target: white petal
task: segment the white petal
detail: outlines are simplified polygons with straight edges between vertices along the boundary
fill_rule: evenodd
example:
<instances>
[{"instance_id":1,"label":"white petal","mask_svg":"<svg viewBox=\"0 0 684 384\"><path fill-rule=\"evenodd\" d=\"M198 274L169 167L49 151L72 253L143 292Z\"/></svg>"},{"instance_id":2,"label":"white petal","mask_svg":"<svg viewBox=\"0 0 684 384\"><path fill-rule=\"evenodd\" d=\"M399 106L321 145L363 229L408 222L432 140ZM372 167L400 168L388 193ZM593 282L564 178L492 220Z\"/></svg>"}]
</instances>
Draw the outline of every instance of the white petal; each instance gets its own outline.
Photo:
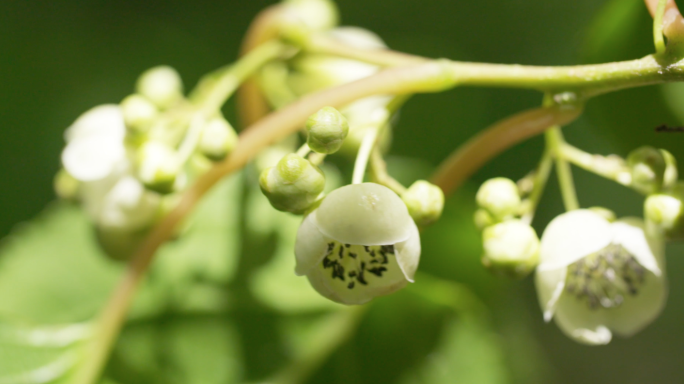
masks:
<instances>
[{"instance_id":1,"label":"white petal","mask_svg":"<svg viewBox=\"0 0 684 384\"><path fill-rule=\"evenodd\" d=\"M67 145L62 153L62 162L66 170L75 178L80 181L89 181L98 180L106 177L112 173L120 163L125 161L125 148L122 142L111 136L92 136L73 140Z\"/></svg>"},{"instance_id":2,"label":"white petal","mask_svg":"<svg viewBox=\"0 0 684 384\"><path fill-rule=\"evenodd\" d=\"M547 323L551 320L554 314L557 303L564 290L567 272L567 268L564 267L553 270L541 270L537 269L535 276L535 283L540 305L544 312L544 319Z\"/></svg>"},{"instance_id":3,"label":"white petal","mask_svg":"<svg viewBox=\"0 0 684 384\"><path fill-rule=\"evenodd\" d=\"M323 235L315 223L314 218L315 210L304 219L298 230L295 245L295 252L296 262L295 273L299 276L307 274L314 266L320 262L326 251L328 239Z\"/></svg>"},{"instance_id":4,"label":"white petal","mask_svg":"<svg viewBox=\"0 0 684 384\"><path fill-rule=\"evenodd\" d=\"M330 193L317 209L314 219L322 233L326 236L342 243L365 245L389 245L407 240L412 232L414 224L403 201L393 192L386 187L373 183L365 183L344 186Z\"/></svg>"},{"instance_id":5,"label":"white petal","mask_svg":"<svg viewBox=\"0 0 684 384\"><path fill-rule=\"evenodd\" d=\"M640 219L634 218L626 218L613 223L611 227L613 234L613 243L620 244L630 253L634 256L641 265L659 277L662 273L658 264L662 257L663 247L657 239L648 239L645 233L645 225Z\"/></svg>"},{"instance_id":6,"label":"white petal","mask_svg":"<svg viewBox=\"0 0 684 384\"><path fill-rule=\"evenodd\" d=\"M400 268L409 282L414 282L414 276L419 264L421 250L420 235L417 226L412 221L412 229L410 237L406 241L395 244L395 254Z\"/></svg>"},{"instance_id":7,"label":"white petal","mask_svg":"<svg viewBox=\"0 0 684 384\"><path fill-rule=\"evenodd\" d=\"M611 331L607 328L606 323L607 311L601 308L592 310L588 306L586 300L581 300L574 296L564 293L560 298L556 307L555 320L560 329L568 336L580 342L593 345L600 345L609 343L612 337Z\"/></svg>"},{"instance_id":8,"label":"white petal","mask_svg":"<svg viewBox=\"0 0 684 384\"><path fill-rule=\"evenodd\" d=\"M537 270L553 270L569 265L583 257L600 250L611 243L611 234L610 223L598 214L588 210L575 210L560 215L552 220L543 233L541 240L540 257L541 263Z\"/></svg>"},{"instance_id":9,"label":"white petal","mask_svg":"<svg viewBox=\"0 0 684 384\"><path fill-rule=\"evenodd\" d=\"M118 105L112 104L107 104L94 107L81 115L65 132L65 138L67 142L80 138L96 136L113 136L122 140L126 130L122 112Z\"/></svg>"},{"instance_id":10,"label":"white petal","mask_svg":"<svg viewBox=\"0 0 684 384\"><path fill-rule=\"evenodd\" d=\"M158 211L160 200L159 195L145 189L139 181L131 176L127 176L120 179L112 189L105 196L99 217L98 224L106 228L113 228L125 230L136 230L144 228L150 225L154 219Z\"/></svg>"},{"instance_id":11,"label":"white petal","mask_svg":"<svg viewBox=\"0 0 684 384\"><path fill-rule=\"evenodd\" d=\"M657 276L652 273L647 273L645 280L638 292L636 296L626 296L621 306L607 310L607 326L616 333L625 336L631 336L642 329L656 319L664 307L667 296L667 282L663 275Z\"/></svg>"}]
</instances>

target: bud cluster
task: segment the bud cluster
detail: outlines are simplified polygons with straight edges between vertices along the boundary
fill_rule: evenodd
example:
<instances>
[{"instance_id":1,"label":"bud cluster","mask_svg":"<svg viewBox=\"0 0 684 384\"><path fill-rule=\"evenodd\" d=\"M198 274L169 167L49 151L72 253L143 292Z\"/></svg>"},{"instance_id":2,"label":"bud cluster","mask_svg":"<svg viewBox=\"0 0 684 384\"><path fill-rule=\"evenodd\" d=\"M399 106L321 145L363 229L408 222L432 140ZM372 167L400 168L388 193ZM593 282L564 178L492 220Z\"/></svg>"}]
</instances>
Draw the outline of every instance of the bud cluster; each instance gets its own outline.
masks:
<instances>
[{"instance_id":1,"label":"bud cluster","mask_svg":"<svg viewBox=\"0 0 684 384\"><path fill-rule=\"evenodd\" d=\"M476 195L476 201L479 207L476 211L474 217L476 225L483 233L483 253L482 261L483 265L495 274L517 278L521 278L529 274L537 265L539 261L539 239L534 229L526 222L520 219L524 207L522 194L519 186L512 180L500 177L488 180L481 186ZM523 192L529 192L527 187L522 182Z\"/></svg>"},{"instance_id":2,"label":"bud cluster","mask_svg":"<svg viewBox=\"0 0 684 384\"><path fill-rule=\"evenodd\" d=\"M145 71L136 82L136 92L124 98L119 105L102 105L85 112L65 132L66 146L62 153L62 167L55 179L55 190L60 198L80 202L93 221L98 239L104 251L114 258L127 258L152 226L177 200L177 196L185 187L189 179L206 168L197 165L222 159L234 149L238 137L228 122L220 115L207 118L198 113L183 95L183 84L177 72L168 66L158 66Z\"/></svg>"}]
</instances>

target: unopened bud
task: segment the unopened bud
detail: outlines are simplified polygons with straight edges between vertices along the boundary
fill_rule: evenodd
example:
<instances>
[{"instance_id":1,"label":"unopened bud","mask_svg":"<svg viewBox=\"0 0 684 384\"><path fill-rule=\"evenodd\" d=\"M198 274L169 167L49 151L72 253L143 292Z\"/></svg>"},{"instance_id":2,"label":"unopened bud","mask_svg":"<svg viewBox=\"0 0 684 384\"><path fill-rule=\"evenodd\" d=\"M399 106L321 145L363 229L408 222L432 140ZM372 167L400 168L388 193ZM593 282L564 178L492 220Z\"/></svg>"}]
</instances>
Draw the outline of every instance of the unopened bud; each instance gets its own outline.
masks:
<instances>
[{"instance_id":1,"label":"unopened bud","mask_svg":"<svg viewBox=\"0 0 684 384\"><path fill-rule=\"evenodd\" d=\"M668 240L680 240L684 239L684 184L679 183L671 190L665 193L651 195L646 198L644 205L644 215L649 226L665 236Z\"/></svg>"},{"instance_id":2,"label":"unopened bud","mask_svg":"<svg viewBox=\"0 0 684 384\"><path fill-rule=\"evenodd\" d=\"M154 104L144 97L136 93L125 98L121 103L121 107L126 127L133 132L144 132L148 130L158 113L158 109Z\"/></svg>"},{"instance_id":3,"label":"unopened bud","mask_svg":"<svg viewBox=\"0 0 684 384\"><path fill-rule=\"evenodd\" d=\"M314 203L325 187L325 177L319 169L301 156L291 153L282 158L276 166L264 170L260 177L260 186L263 193L267 196L273 207L279 210L295 213L302 213Z\"/></svg>"},{"instance_id":4,"label":"unopened bud","mask_svg":"<svg viewBox=\"0 0 684 384\"><path fill-rule=\"evenodd\" d=\"M168 66L157 66L145 71L138 80L136 88L138 92L149 100L161 109L166 109L178 101L183 97L183 89L182 80L176 70Z\"/></svg>"},{"instance_id":5,"label":"unopened bud","mask_svg":"<svg viewBox=\"0 0 684 384\"><path fill-rule=\"evenodd\" d=\"M308 134L307 143L312 150L319 153L330 154L338 151L349 132L349 126L345 117L333 107L324 107L309 117L306 123L306 127Z\"/></svg>"},{"instance_id":6,"label":"unopened bud","mask_svg":"<svg viewBox=\"0 0 684 384\"><path fill-rule=\"evenodd\" d=\"M487 227L492 225L496 223L496 221L489 212L485 209L480 208L475 211L473 219L476 226L480 231L484 230Z\"/></svg>"},{"instance_id":7,"label":"unopened bud","mask_svg":"<svg viewBox=\"0 0 684 384\"><path fill-rule=\"evenodd\" d=\"M216 117L207 123L203 130L198 147L201 153L210 159L216 161L221 160L227 156L235 147L238 141L236 132L227 120L221 117Z\"/></svg>"},{"instance_id":8,"label":"unopened bud","mask_svg":"<svg viewBox=\"0 0 684 384\"><path fill-rule=\"evenodd\" d=\"M330 29L334 27L338 24L338 11L334 2L330 0L288 0L284 3L286 12L285 15L291 18L290 24L294 24L298 23L308 30L317 31L321 31Z\"/></svg>"},{"instance_id":9,"label":"unopened bud","mask_svg":"<svg viewBox=\"0 0 684 384\"><path fill-rule=\"evenodd\" d=\"M161 193L169 193L173 191L173 187L180 172L180 166L177 154L173 148L159 142L151 141L144 144L138 151L136 160L137 170L137 178L149 189Z\"/></svg>"},{"instance_id":10,"label":"unopened bud","mask_svg":"<svg viewBox=\"0 0 684 384\"><path fill-rule=\"evenodd\" d=\"M596 206L594 207L587 208L591 211L597 214L605 219L610 222L614 222L616 220L616 216L614 212L613 211L603 207Z\"/></svg>"},{"instance_id":11,"label":"unopened bud","mask_svg":"<svg viewBox=\"0 0 684 384\"><path fill-rule=\"evenodd\" d=\"M627 158L627 164L630 170L632 177L632 187L638 191L645 194L651 194L660 191L663 185L666 168L666 162L662 152L655 148L647 146L643 146L632 151Z\"/></svg>"},{"instance_id":12,"label":"unopened bud","mask_svg":"<svg viewBox=\"0 0 684 384\"><path fill-rule=\"evenodd\" d=\"M411 185L405 193L401 196L408 209L410 215L418 226L424 226L432 223L440 218L444 205L444 195L441 189L435 185L423 180L418 180Z\"/></svg>"},{"instance_id":13,"label":"unopened bud","mask_svg":"<svg viewBox=\"0 0 684 384\"><path fill-rule=\"evenodd\" d=\"M65 169L60 169L54 179L54 187L56 195L61 199L66 200L70 200L72 201L77 200L77 197L80 184L79 180L70 175Z\"/></svg>"},{"instance_id":14,"label":"unopened bud","mask_svg":"<svg viewBox=\"0 0 684 384\"><path fill-rule=\"evenodd\" d=\"M678 172L677 163L675 157L668 151L663 149L659 149L665 161L665 170L663 180L663 189L668 189L674 187L677 182L678 178Z\"/></svg>"},{"instance_id":15,"label":"unopened bud","mask_svg":"<svg viewBox=\"0 0 684 384\"><path fill-rule=\"evenodd\" d=\"M540 242L536 233L531 226L519 220L509 220L486 228L483 232L483 241L484 255L482 259L482 264L496 274L516 278L522 278L529 274L537 265L539 261L539 252Z\"/></svg>"},{"instance_id":16,"label":"unopened bud","mask_svg":"<svg viewBox=\"0 0 684 384\"><path fill-rule=\"evenodd\" d=\"M149 231L147 230L130 231L117 228L101 227L97 226L95 229L95 236L101 249L110 258L117 261L128 261L143 241Z\"/></svg>"},{"instance_id":17,"label":"unopened bud","mask_svg":"<svg viewBox=\"0 0 684 384\"><path fill-rule=\"evenodd\" d=\"M520 206L521 200L519 192L516 183L506 178L500 177L488 180L481 186L476 195L476 200L479 206L485 209L494 216L494 218L500 220L517 212Z\"/></svg>"}]
</instances>

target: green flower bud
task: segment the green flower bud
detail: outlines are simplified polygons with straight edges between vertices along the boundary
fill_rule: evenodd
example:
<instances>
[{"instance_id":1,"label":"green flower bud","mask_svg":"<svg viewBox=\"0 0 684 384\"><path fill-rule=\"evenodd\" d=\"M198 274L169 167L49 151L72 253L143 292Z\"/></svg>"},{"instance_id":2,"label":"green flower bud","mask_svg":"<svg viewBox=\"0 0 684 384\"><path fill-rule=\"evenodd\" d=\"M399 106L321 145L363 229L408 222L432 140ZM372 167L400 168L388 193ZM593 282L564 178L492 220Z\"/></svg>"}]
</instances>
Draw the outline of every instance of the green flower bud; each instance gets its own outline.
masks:
<instances>
[{"instance_id":1,"label":"green flower bud","mask_svg":"<svg viewBox=\"0 0 684 384\"><path fill-rule=\"evenodd\" d=\"M480 209L476 210L473 217L476 227L481 231L487 227L492 225L496 223L495 219L492 216L486 209Z\"/></svg>"},{"instance_id":2,"label":"green flower bud","mask_svg":"<svg viewBox=\"0 0 684 384\"><path fill-rule=\"evenodd\" d=\"M221 117L217 117L208 122L204 128L198 145L199 151L210 159L217 161L226 157L235 147L238 141L238 137L235 131L228 121Z\"/></svg>"},{"instance_id":3,"label":"green flower bud","mask_svg":"<svg viewBox=\"0 0 684 384\"><path fill-rule=\"evenodd\" d=\"M518 220L509 220L486 228L483 232L483 241L484 255L482 259L482 264L495 274L516 278L522 278L529 274L539 263L539 256L540 242L535 231L530 225Z\"/></svg>"},{"instance_id":4,"label":"green flower bud","mask_svg":"<svg viewBox=\"0 0 684 384\"><path fill-rule=\"evenodd\" d=\"M319 153L331 154L339 150L349 131L349 126L345 117L333 107L324 107L309 117L306 123L306 127L308 134L307 143L312 150Z\"/></svg>"},{"instance_id":5,"label":"green flower bud","mask_svg":"<svg viewBox=\"0 0 684 384\"><path fill-rule=\"evenodd\" d=\"M488 180L481 186L476 195L476 200L479 206L489 211L496 219L500 220L512 215L518 211L521 201L520 195L516 183L507 178L500 177Z\"/></svg>"},{"instance_id":6,"label":"green flower bud","mask_svg":"<svg viewBox=\"0 0 684 384\"><path fill-rule=\"evenodd\" d=\"M128 261L140 245L145 240L148 230L129 231L116 228L95 226L95 237L100 247L109 258L118 261Z\"/></svg>"},{"instance_id":7,"label":"green flower bud","mask_svg":"<svg viewBox=\"0 0 684 384\"><path fill-rule=\"evenodd\" d=\"M168 66L157 66L145 71L138 80L136 86L137 92L144 96L161 109L166 109L183 98L183 88L182 81L179 74L172 68Z\"/></svg>"},{"instance_id":8,"label":"green flower bud","mask_svg":"<svg viewBox=\"0 0 684 384\"><path fill-rule=\"evenodd\" d=\"M662 149L658 151L660 151L663 156L666 165L663 180L663 188L668 189L674 187L678 180L678 171L676 159L674 157L669 151Z\"/></svg>"},{"instance_id":9,"label":"green flower bud","mask_svg":"<svg viewBox=\"0 0 684 384\"><path fill-rule=\"evenodd\" d=\"M80 184L79 180L78 180L71 175L64 169L60 169L54 179L54 189L57 196L61 199L74 201L78 199L78 192Z\"/></svg>"},{"instance_id":10,"label":"green flower bud","mask_svg":"<svg viewBox=\"0 0 684 384\"><path fill-rule=\"evenodd\" d=\"M603 207L595 206L596 207L591 207L587 209L597 214L609 222L613 223L616 219L616 215L613 211Z\"/></svg>"},{"instance_id":11,"label":"green flower bud","mask_svg":"<svg viewBox=\"0 0 684 384\"><path fill-rule=\"evenodd\" d=\"M149 128L158 114L158 110L156 106L143 96L137 94L133 94L125 98L120 105L124 120L127 128L133 132L146 132Z\"/></svg>"},{"instance_id":12,"label":"green flower bud","mask_svg":"<svg viewBox=\"0 0 684 384\"><path fill-rule=\"evenodd\" d=\"M627 164L630 170L632 178L632 187L645 194L655 193L661 190L664 180L666 168L666 161L662 152L655 148L647 146L643 146L632 151L627 158Z\"/></svg>"},{"instance_id":13,"label":"green flower bud","mask_svg":"<svg viewBox=\"0 0 684 384\"><path fill-rule=\"evenodd\" d=\"M286 0L284 4L286 18L290 18L289 23L294 29L298 22L303 28L314 31L321 31L330 29L334 27L338 24L338 11L334 2L330 0Z\"/></svg>"},{"instance_id":14,"label":"green flower bud","mask_svg":"<svg viewBox=\"0 0 684 384\"><path fill-rule=\"evenodd\" d=\"M138 151L136 159L136 177L149 189L163 194L172 192L178 176L180 172L180 166L177 154L173 148L159 142L150 141L144 144Z\"/></svg>"},{"instance_id":15,"label":"green flower bud","mask_svg":"<svg viewBox=\"0 0 684 384\"><path fill-rule=\"evenodd\" d=\"M291 153L282 158L276 166L264 170L260 176L260 186L262 191L276 209L293 213L302 213L314 203L325 187L325 177L321 171L307 160L298 155Z\"/></svg>"},{"instance_id":16,"label":"green flower bud","mask_svg":"<svg viewBox=\"0 0 684 384\"><path fill-rule=\"evenodd\" d=\"M662 233L668 240L680 240L684 239L684 183L679 182L669 191L664 193L651 195L645 200L644 207L644 214L649 228L653 229L658 233Z\"/></svg>"},{"instance_id":17,"label":"green flower bud","mask_svg":"<svg viewBox=\"0 0 684 384\"><path fill-rule=\"evenodd\" d=\"M418 180L412 184L409 188L401 197L408 209L409 213L418 226L424 226L432 223L439 219L442 213L444 202L444 195L441 189L435 185L423 180Z\"/></svg>"}]
</instances>

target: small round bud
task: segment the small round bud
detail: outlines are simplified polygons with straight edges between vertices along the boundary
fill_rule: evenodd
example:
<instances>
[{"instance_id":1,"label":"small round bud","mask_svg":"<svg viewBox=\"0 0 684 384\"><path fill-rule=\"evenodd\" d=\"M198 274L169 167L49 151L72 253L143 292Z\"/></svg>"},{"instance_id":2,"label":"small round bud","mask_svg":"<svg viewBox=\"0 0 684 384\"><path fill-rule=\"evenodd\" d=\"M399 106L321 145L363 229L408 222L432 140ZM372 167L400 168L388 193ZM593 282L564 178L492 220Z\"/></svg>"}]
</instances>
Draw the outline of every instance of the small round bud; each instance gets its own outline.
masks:
<instances>
[{"instance_id":1,"label":"small round bud","mask_svg":"<svg viewBox=\"0 0 684 384\"><path fill-rule=\"evenodd\" d=\"M172 68L168 66L157 66L145 71L139 78L136 86L137 92L144 96L161 109L166 109L178 101L183 97L183 88L182 81L178 73Z\"/></svg>"},{"instance_id":2,"label":"small round bud","mask_svg":"<svg viewBox=\"0 0 684 384\"><path fill-rule=\"evenodd\" d=\"M424 226L432 223L440 218L444 205L444 195L441 189L435 185L423 180L418 180L411 185L408 189L401 197L408 209L410 215L418 226Z\"/></svg>"},{"instance_id":3,"label":"small round bud","mask_svg":"<svg viewBox=\"0 0 684 384\"><path fill-rule=\"evenodd\" d=\"M668 189L674 187L677 182L678 178L678 171L676 159L674 157L669 151L663 149L659 149L665 161L665 170L663 180L663 189Z\"/></svg>"},{"instance_id":4,"label":"small round bud","mask_svg":"<svg viewBox=\"0 0 684 384\"><path fill-rule=\"evenodd\" d=\"M133 94L125 98L120 105L125 123L128 129L134 132L146 132L158 114L158 110L156 106L143 96L137 94Z\"/></svg>"},{"instance_id":5,"label":"small round bud","mask_svg":"<svg viewBox=\"0 0 684 384\"><path fill-rule=\"evenodd\" d=\"M330 29L334 27L338 24L338 11L334 2L330 0L285 0L286 16L292 18L291 23L301 23L304 28L314 31L321 31Z\"/></svg>"},{"instance_id":6,"label":"small round bud","mask_svg":"<svg viewBox=\"0 0 684 384\"><path fill-rule=\"evenodd\" d=\"M596 207L591 207L587 209L597 214L609 222L613 222L616 220L616 216L614 212L613 211L603 207L595 206Z\"/></svg>"},{"instance_id":7,"label":"small round bud","mask_svg":"<svg viewBox=\"0 0 684 384\"><path fill-rule=\"evenodd\" d=\"M510 220L487 227L483 232L483 241L484 255L482 259L482 264L495 274L516 278L522 278L529 274L539 263L539 252L540 242L536 233L531 226L519 220Z\"/></svg>"},{"instance_id":8,"label":"small round bud","mask_svg":"<svg viewBox=\"0 0 684 384\"><path fill-rule=\"evenodd\" d=\"M295 213L302 213L314 203L325 187L325 178L322 172L307 160L298 155L291 153L282 158L276 166L264 170L260 176L260 186L262 191L270 201L273 207L279 210Z\"/></svg>"},{"instance_id":9,"label":"small round bud","mask_svg":"<svg viewBox=\"0 0 684 384\"><path fill-rule=\"evenodd\" d=\"M144 144L138 151L136 159L137 171L137 178L149 189L161 193L169 193L173 191L173 188L180 171L180 166L177 155L173 148L159 142L151 141Z\"/></svg>"},{"instance_id":10,"label":"small round bud","mask_svg":"<svg viewBox=\"0 0 684 384\"><path fill-rule=\"evenodd\" d=\"M80 184L79 180L78 180L71 175L64 169L60 169L54 179L54 189L56 194L60 199L74 201L78 199L78 192Z\"/></svg>"},{"instance_id":11,"label":"small round bud","mask_svg":"<svg viewBox=\"0 0 684 384\"><path fill-rule=\"evenodd\" d=\"M518 211L521 201L520 195L516 183L507 178L500 177L488 180L481 186L476 195L476 200L479 206L489 211L496 219L500 220L506 217L514 214Z\"/></svg>"},{"instance_id":12,"label":"small round bud","mask_svg":"<svg viewBox=\"0 0 684 384\"><path fill-rule=\"evenodd\" d=\"M684 183L679 183L669 191L665 193L651 195L646 198L644 205L644 215L650 228L656 229L658 233L662 233L668 240L680 240L684 239Z\"/></svg>"},{"instance_id":13,"label":"small round bud","mask_svg":"<svg viewBox=\"0 0 684 384\"><path fill-rule=\"evenodd\" d=\"M118 228L114 228L95 226L95 237L102 251L110 258L117 261L128 261L146 237L148 230L131 231L123 230Z\"/></svg>"},{"instance_id":14,"label":"small round bud","mask_svg":"<svg viewBox=\"0 0 684 384\"><path fill-rule=\"evenodd\" d=\"M307 143L312 150L319 153L331 154L339 150L349 131L349 126L347 120L339 111L332 107L324 107L309 117L306 123L306 127L308 134Z\"/></svg>"},{"instance_id":15,"label":"small round bud","mask_svg":"<svg viewBox=\"0 0 684 384\"><path fill-rule=\"evenodd\" d=\"M656 193L662 188L666 169L666 162L662 152L655 148L647 146L643 146L632 151L627 158L627 164L631 172L632 178L632 187L638 191L647 194Z\"/></svg>"},{"instance_id":16,"label":"small round bud","mask_svg":"<svg viewBox=\"0 0 684 384\"><path fill-rule=\"evenodd\" d=\"M200 152L210 159L216 161L221 160L227 156L235 147L238 141L238 137L235 131L228 121L221 117L216 117L207 123L204 128L198 146Z\"/></svg>"},{"instance_id":17,"label":"small round bud","mask_svg":"<svg viewBox=\"0 0 684 384\"><path fill-rule=\"evenodd\" d=\"M487 227L495 224L496 222L490 213L485 209L480 208L476 210L473 217L476 227L481 231Z\"/></svg>"}]
</instances>

